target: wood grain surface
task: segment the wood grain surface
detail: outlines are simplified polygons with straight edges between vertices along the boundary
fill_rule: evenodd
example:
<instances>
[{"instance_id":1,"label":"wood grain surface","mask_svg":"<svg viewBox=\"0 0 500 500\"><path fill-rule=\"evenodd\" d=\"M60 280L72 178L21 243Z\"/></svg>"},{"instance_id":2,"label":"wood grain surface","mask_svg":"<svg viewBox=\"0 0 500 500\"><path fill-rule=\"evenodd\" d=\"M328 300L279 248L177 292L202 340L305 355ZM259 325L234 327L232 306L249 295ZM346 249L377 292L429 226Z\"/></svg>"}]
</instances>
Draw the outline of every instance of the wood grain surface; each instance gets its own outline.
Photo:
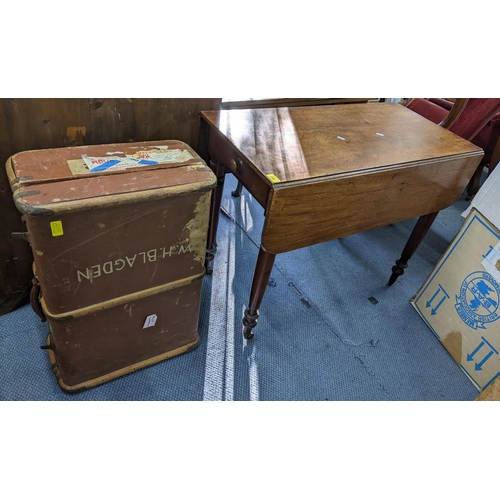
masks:
<instances>
[{"instance_id":1,"label":"wood grain surface","mask_svg":"<svg viewBox=\"0 0 500 500\"><path fill-rule=\"evenodd\" d=\"M263 175L273 174L282 182L310 179L314 177L353 172L405 163L445 157L457 154L476 153L481 150L477 147L402 106L390 103L371 103L367 104L245 110L226 110L206 112L202 115L230 141L236 151L240 152Z\"/></svg>"},{"instance_id":2,"label":"wood grain surface","mask_svg":"<svg viewBox=\"0 0 500 500\"><path fill-rule=\"evenodd\" d=\"M484 153L481 149L398 104L388 103L370 103L364 104L266 109L203 111L202 116L213 129L208 150L235 175L266 209L266 219L262 237L262 245L269 253L280 253L441 210L454 202L465 188Z\"/></svg>"},{"instance_id":3,"label":"wood grain surface","mask_svg":"<svg viewBox=\"0 0 500 500\"><path fill-rule=\"evenodd\" d=\"M424 164L407 164L403 167L387 168L362 174L322 179L314 183L276 186L272 194L262 235L262 244L269 253L281 253L395 223L442 210L450 205L461 195L477 166L480 156L466 156Z\"/></svg>"}]
</instances>

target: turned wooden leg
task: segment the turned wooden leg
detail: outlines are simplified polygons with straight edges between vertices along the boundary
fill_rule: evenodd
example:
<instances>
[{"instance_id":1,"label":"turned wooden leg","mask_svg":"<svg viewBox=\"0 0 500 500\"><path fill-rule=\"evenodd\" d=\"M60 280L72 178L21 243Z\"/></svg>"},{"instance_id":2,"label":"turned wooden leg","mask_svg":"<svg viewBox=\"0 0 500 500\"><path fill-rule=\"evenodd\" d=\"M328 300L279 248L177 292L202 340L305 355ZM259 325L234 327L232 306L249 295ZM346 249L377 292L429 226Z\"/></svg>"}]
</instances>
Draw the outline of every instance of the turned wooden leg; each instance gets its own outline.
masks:
<instances>
[{"instance_id":1,"label":"turned wooden leg","mask_svg":"<svg viewBox=\"0 0 500 500\"><path fill-rule=\"evenodd\" d=\"M217 248L216 237L219 219L220 209L224 185L225 173L225 167L221 163L214 161L210 161L210 166L217 178L217 185L212 194L209 219L209 226L207 240L207 246L205 263L206 273L211 275L213 271L212 262Z\"/></svg>"},{"instance_id":2,"label":"turned wooden leg","mask_svg":"<svg viewBox=\"0 0 500 500\"><path fill-rule=\"evenodd\" d=\"M400 258L396 261L396 265L392 269L392 273L388 285L391 286L396 281L398 277L404 274L404 270L408 267L408 262L424 238L439 212L436 212L420 217L408 240Z\"/></svg>"},{"instance_id":3,"label":"turned wooden leg","mask_svg":"<svg viewBox=\"0 0 500 500\"><path fill-rule=\"evenodd\" d=\"M235 197L240 197L241 195L243 186L241 182L239 180L236 189L231 192L232 196Z\"/></svg>"},{"instance_id":4,"label":"turned wooden leg","mask_svg":"<svg viewBox=\"0 0 500 500\"><path fill-rule=\"evenodd\" d=\"M479 191L481 178L485 166L482 162L478 167L476 171L470 181L467 187L467 193L466 200L468 201Z\"/></svg>"},{"instance_id":5,"label":"turned wooden leg","mask_svg":"<svg viewBox=\"0 0 500 500\"><path fill-rule=\"evenodd\" d=\"M258 309L262 301L268 282L275 259L276 255L269 253L261 246L260 248L253 279L248 307L245 311L243 321L244 329L243 331L245 339L251 339L254 334L252 330L257 324L259 313Z\"/></svg>"}]
</instances>

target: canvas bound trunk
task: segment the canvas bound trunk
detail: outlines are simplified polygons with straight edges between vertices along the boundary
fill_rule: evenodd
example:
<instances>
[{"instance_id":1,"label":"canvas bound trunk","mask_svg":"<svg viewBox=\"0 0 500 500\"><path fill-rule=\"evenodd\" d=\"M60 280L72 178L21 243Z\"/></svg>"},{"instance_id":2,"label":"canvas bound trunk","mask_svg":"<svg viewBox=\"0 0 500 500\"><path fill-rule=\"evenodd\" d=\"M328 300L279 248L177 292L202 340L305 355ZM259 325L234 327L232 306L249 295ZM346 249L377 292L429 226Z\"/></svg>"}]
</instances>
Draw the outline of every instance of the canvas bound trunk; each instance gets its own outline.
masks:
<instances>
[{"instance_id":1,"label":"canvas bound trunk","mask_svg":"<svg viewBox=\"0 0 500 500\"><path fill-rule=\"evenodd\" d=\"M34 307L49 323L48 353L61 388L72 391L90 387L194 348L199 342L198 322L211 192L216 183L216 178L200 157L187 144L177 141L150 142L76 147L22 152L9 158L6 167L17 208L22 214L28 232L15 235L27 239L31 245L34 258L35 287L32 294Z\"/></svg>"}]
</instances>

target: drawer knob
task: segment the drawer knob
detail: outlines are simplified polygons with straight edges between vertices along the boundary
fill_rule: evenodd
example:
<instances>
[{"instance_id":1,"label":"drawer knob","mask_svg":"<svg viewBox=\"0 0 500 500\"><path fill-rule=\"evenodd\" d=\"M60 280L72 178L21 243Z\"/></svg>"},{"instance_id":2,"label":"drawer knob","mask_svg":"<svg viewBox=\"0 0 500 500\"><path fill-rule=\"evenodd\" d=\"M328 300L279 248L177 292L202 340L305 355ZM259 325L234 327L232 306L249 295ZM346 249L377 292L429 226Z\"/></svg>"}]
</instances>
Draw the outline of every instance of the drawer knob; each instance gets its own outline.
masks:
<instances>
[{"instance_id":1,"label":"drawer knob","mask_svg":"<svg viewBox=\"0 0 500 500\"><path fill-rule=\"evenodd\" d=\"M243 162L239 157L237 160L231 159L229 166L229 168L233 174L237 174L241 175L243 170Z\"/></svg>"}]
</instances>

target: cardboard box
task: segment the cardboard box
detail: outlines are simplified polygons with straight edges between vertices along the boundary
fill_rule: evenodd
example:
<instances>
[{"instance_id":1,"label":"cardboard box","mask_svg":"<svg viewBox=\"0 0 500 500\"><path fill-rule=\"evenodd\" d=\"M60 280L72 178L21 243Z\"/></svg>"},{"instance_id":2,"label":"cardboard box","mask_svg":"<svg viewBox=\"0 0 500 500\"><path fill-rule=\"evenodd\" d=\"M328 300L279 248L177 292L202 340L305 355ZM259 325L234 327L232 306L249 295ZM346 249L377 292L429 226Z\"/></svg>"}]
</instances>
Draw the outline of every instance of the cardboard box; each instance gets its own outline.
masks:
<instances>
[{"instance_id":1,"label":"cardboard box","mask_svg":"<svg viewBox=\"0 0 500 500\"><path fill-rule=\"evenodd\" d=\"M486 390L500 374L500 231L485 217L473 207L459 232L422 287L411 301L413 306L457 363L480 391Z\"/></svg>"}]
</instances>

